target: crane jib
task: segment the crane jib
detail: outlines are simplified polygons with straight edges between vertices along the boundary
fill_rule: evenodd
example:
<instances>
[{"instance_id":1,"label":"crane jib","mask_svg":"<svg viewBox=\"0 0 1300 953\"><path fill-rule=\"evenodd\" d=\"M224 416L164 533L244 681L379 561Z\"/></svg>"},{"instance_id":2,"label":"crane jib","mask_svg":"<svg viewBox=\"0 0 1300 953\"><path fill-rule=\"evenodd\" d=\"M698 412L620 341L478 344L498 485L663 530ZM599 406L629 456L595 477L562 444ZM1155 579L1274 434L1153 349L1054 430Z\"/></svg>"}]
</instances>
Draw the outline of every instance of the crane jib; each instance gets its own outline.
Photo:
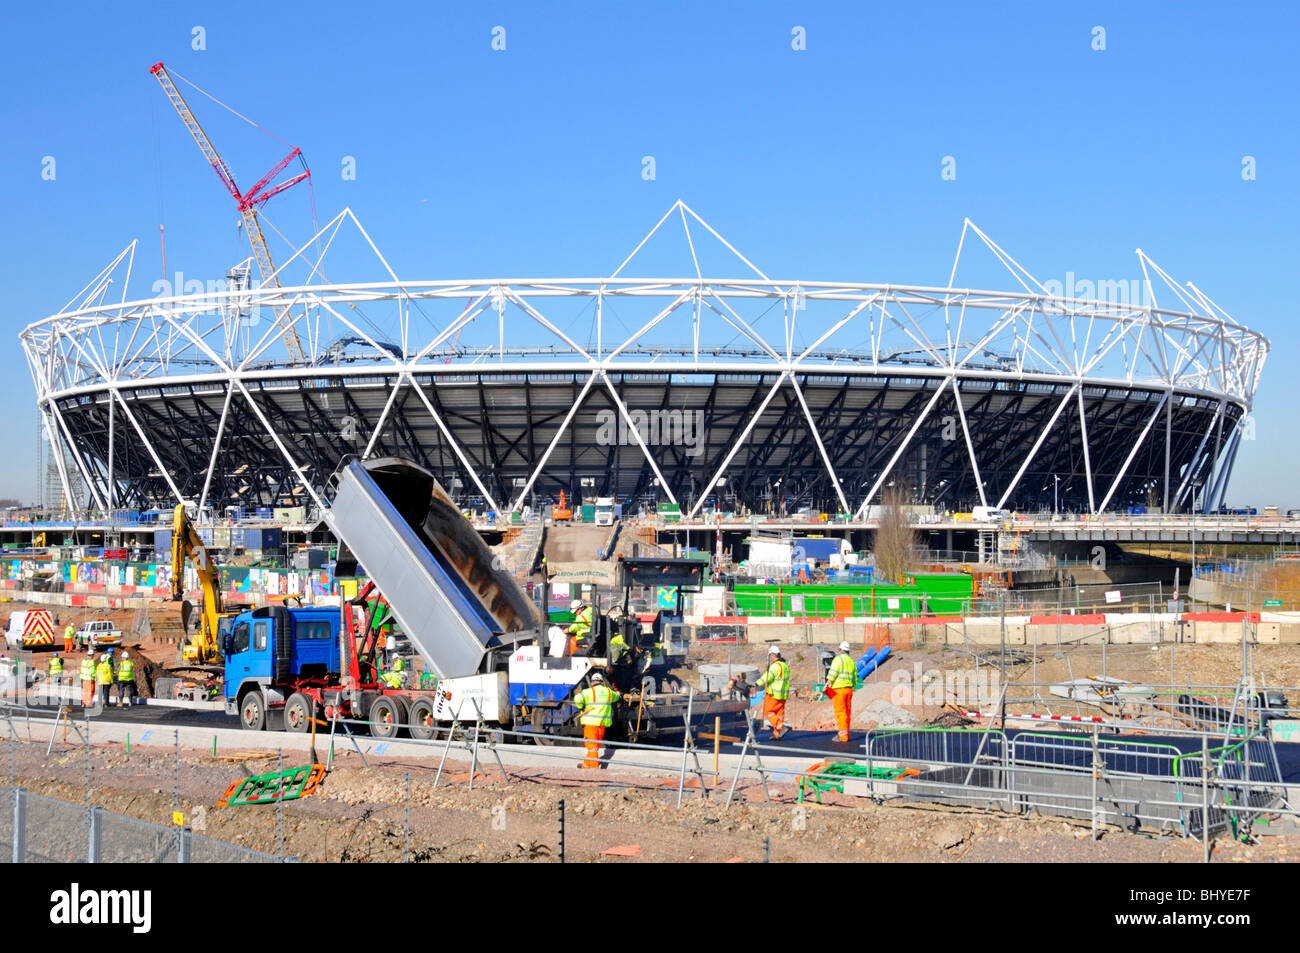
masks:
<instances>
[{"instance_id":1,"label":"crane jib","mask_svg":"<svg viewBox=\"0 0 1300 953\"><path fill-rule=\"evenodd\" d=\"M162 62L157 62L150 69L213 169L236 201L245 222L246 230L264 285L279 288L280 282L266 240L256 216L256 210L275 195L310 177L305 161L303 172L268 189L268 185L296 158L301 158L301 151L296 147L244 194L239 191L232 171L218 153L174 83ZM291 360L301 362L305 357L287 305L277 309L277 323Z\"/></svg>"}]
</instances>

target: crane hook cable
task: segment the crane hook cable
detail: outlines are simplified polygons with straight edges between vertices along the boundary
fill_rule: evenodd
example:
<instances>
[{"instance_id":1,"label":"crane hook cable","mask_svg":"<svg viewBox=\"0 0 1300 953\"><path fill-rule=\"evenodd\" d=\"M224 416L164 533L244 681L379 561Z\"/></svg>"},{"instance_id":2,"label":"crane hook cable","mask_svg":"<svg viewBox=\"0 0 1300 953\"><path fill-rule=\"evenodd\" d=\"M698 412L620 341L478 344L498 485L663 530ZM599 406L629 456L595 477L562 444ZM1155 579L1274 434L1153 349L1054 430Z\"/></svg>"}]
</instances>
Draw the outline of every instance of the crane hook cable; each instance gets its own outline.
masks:
<instances>
[{"instance_id":1,"label":"crane hook cable","mask_svg":"<svg viewBox=\"0 0 1300 953\"><path fill-rule=\"evenodd\" d=\"M180 74L173 69L167 68L168 74L180 79L188 85L215 103L251 125L278 140L293 149L292 144L259 124L240 113Z\"/></svg>"}]
</instances>

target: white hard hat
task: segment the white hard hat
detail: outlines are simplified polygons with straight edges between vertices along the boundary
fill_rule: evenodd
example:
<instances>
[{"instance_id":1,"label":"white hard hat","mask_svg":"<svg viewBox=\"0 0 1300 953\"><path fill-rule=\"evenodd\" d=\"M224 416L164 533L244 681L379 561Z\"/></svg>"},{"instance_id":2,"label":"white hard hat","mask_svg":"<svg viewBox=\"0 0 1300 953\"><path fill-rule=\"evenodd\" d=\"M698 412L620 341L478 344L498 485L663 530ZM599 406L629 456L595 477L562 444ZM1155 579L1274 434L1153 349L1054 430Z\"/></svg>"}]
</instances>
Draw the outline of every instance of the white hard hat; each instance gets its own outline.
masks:
<instances>
[{"instance_id":1,"label":"white hard hat","mask_svg":"<svg viewBox=\"0 0 1300 953\"><path fill-rule=\"evenodd\" d=\"M850 644L846 641L842 641L839 645L839 650L845 652L850 652L851 648Z\"/></svg>"},{"instance_id":2,"label":"white hard hat","mask_svg":"<svg viewBox=\"0 0 1300 953\"><path fill-rule=\"evenodd\" d=\"M779 655L781 651L779 646L774 645L769 648L769 655Z\"/></svg>"},{"instance_id":3,"label":"white hard hat","mask_svg":"<svg viewBox=\"0 0 1300 953\"><path fill-rule=\"evenodd\" d=\"M122 658L124 659L129 658L129 653L124 650L122 654Z\"/></svg>"},{"instance_id":4,"label":"white hard hat","mask_svg":"<svg viewBox=\"0 0 1300 953\"><path fill-rule=\"evenodd\" d=\"M570 605L571 609L575 610L579 608L583 605L582 601L579 599L573 599Z\"/></svg>"},{"instance_id":5,"label":"white hard hat","mask_svg":"<svg viewBox=\"0 0 1300 953\"><path fill-rule=\"evenodd\" d=\"M593 683L600 682L604 681L603 675L598 672L591 674L591 680Z\"/></svg>"}]
</instances>

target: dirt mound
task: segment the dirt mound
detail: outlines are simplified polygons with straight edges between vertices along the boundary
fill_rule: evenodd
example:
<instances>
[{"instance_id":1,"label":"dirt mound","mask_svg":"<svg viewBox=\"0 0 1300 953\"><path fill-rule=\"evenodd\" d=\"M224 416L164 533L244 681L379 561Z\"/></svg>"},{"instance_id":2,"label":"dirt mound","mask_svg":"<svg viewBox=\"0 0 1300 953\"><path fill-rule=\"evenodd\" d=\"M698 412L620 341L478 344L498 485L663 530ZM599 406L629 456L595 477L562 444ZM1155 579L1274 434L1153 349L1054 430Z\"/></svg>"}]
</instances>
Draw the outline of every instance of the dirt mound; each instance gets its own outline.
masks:
<instances>
[{"instance_id":1,"label":"dirt mound","mask_svg":"<svg viewBox=\"0 0 1300 953\"><path fill-rule=\"evenodd\" d=\"M966 727L976 724L973 720L965 717L953 711L946 711L927 722L927 727L945 728L949 729Z\"/></svg>"},{"instance_id":2,"label":"dirt mound","mask_svg":"<svg viewBox=\"0 0 1300 953\"><path fill-rule=\"evenodd\" d=\"M919 727L924 723L920 717L883 699L877 699L866 706L861 714L865 721L873 723L878 727L887 728L904 728Z\"/></svg>"}]
</instances>

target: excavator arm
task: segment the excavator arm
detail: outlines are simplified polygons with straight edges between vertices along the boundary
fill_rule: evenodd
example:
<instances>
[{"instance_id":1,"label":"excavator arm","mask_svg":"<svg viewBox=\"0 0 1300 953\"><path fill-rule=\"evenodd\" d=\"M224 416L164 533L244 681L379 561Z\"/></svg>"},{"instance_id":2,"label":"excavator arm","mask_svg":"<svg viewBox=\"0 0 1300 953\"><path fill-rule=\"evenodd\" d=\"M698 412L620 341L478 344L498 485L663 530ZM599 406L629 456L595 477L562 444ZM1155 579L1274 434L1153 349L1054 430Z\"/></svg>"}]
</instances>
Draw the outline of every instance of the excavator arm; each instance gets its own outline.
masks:
<instances>
[{"instance_id":1,"label":"excavator arm","mask_svg":"<svg viewBox=\"0 0 1300 953\"><path fill-rule=\"evenodd\" d=\"M187 639L182 651L182 660L200 665L218 662L221 655L219 636L219 621L223 611L219 578L219 574L189 517L184 504L175 506L172 548L172 598L179 601L184 596L184 568L187 561L195 567L199 579L202 596L199 631Z\"/></svg>"}]
</instances>

